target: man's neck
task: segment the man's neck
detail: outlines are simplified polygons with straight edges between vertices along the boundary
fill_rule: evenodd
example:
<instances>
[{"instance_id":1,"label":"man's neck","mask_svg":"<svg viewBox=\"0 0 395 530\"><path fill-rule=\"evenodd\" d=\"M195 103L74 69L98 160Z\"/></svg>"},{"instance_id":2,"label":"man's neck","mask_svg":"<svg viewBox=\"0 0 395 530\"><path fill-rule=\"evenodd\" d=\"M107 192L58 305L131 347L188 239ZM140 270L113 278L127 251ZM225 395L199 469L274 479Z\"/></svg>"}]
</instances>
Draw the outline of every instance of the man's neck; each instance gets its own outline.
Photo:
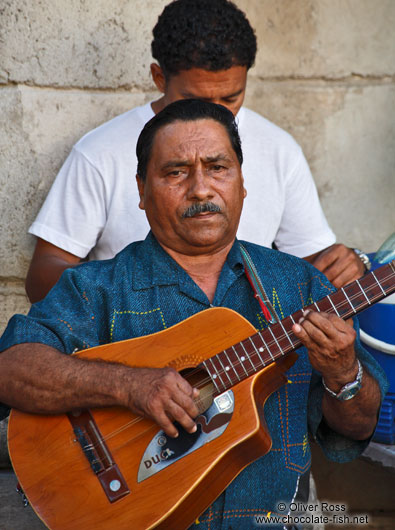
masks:
<instances>
[{"instance_id":1,"label":"man's neck","mask_svg":"<svg viewBox=\"0 0 395 530\"><path fill-rule=\"evenodd\" d=\"M189 275L202 290L206 295L210 302L213 301L219 277L228 254L233 245L233 240L231 243L210 253L198 255L185 255L171 249L160 243L165 250Z\"/></svg>"},{"instance_id":2,"label":"man's neck","mask_svg":"<svg viewBox=\"0 0 395 530\"><path fill-rule=\"evenodd\" d=\"M163 110L166 105L164 96L162 96L162 97L157 100L156 100L151 103L151 107L154 113L157 114L162 110Z\"/></svg>"}]
</instances>

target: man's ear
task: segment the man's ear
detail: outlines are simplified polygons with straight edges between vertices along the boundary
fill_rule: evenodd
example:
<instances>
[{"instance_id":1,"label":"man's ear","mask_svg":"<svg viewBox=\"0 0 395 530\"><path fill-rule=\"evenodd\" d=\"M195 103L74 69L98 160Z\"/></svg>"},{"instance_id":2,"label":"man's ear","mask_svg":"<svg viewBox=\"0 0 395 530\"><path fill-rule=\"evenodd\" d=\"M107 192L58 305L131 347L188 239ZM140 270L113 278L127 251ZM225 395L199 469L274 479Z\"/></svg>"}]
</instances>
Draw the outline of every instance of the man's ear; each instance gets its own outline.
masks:
<instances>
[{"instance_id":1,"label":"man's ear","mask_svg":"<svg viewBox=\"0 0 395 530\"><path fill-rule=\"evenodd\" d=\"M143 210L145 209L144 198L144 188L145 184L144 180L139 177L139 175L136 175L136 179L139 193L140 200L139 201L139 208Z\"/></svg>"},{"instance_id":2,"label":"man's ear","mask_svg":"<svg viewBox=\"0 0 395 530\"><path fill-rule=\"evenodd\" d=\"M150 67L152 78L157 88L161 93L165 93L166 85L166 81L165 76L162 69L158 64L154 63L153 62L150 66Z\"/></svg>"},{"instance_id":3,"label":"man's ear","mask_svg":"<svg viewBox=\"0 0 395 530\"><path fill-rule=\"evenodd\" d=\"M247 194L247 189L246 189L244 184L245 184L243 173L241 173L242 180L243 190L243 198L246 198Z\"/></svg>"}]
</instances>

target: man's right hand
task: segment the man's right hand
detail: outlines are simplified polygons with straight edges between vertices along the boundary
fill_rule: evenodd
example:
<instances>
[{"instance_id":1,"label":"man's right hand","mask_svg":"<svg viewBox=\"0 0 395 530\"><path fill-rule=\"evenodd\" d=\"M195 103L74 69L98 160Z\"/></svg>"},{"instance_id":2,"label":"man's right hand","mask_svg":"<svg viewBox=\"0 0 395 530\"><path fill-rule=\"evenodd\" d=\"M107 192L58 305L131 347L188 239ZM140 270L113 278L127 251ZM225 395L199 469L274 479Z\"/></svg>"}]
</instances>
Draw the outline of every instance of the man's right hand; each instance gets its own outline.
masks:
<instances>
[{"instance_id":1,"label":"man's right hand","mask_svg":"<svg viewBox=\"0 0 395 530\"><path fill-rule=\"evenodd\" d=\"M189 434L195 432L197 428L194 418L198 415L198 409L194 401L199 395L198 389L194 388L174 369L168 368L133 368L133 378L128 399L127 407L137 414L152 419L171 437L178 437L178 432L173 422L177 421Z\"/></svg>"},{"instance_id":2,"label":"man's right hand","mask_svg":"<svg viewBox=\"0 0 395 530\"><path fill-rule=\"evenodd\" d=\"M37 238L36 246L27 275L25 285L26 292L31 303L34 303L44 298L59 279L64 270L79 263L82 259L44 240Z\"/></svg>"},{"instance_id":3,"label":"man's right hand","mask_svg":"<svg viewBox=\"0 0 395 530\"><path fill-rule=\"evenodd\" d=\"M12 346L0 353L0 402L25 412L39 414L60 414L77 409L122 406L141 416L148 417L157 423L169 436L175 437L179 434L173 422L177 421L187 432L194 433L197 427L194 420L199 412L194 400L200 395L198 389L194 388L176 371L170 367L160 368L132 367L119 363L83 359L78 356L66 355L51 347L38 343L23 343Z\"/></svg>"}]
</instances>

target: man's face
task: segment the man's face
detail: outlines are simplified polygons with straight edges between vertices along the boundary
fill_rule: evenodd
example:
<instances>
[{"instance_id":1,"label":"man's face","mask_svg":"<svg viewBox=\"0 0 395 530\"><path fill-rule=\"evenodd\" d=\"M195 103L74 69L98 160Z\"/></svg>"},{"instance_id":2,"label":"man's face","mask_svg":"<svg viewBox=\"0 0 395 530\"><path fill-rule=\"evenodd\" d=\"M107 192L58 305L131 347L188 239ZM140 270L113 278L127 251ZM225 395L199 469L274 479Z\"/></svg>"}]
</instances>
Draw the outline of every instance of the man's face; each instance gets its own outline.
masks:
<instances>
[{"instance_id":1,"label":"man's face","mask_svg":"<svg viewBox=\"0 0 395 530\"><path fill-rule=\"evenodd\" d=\"M247 68L244 66L234 66L226 70L215 71L215 72L197 68L193 68L188 70L183 70L178 73L165 80L162 71L158 65L151 65L151 69L154 80L159 90L164 93L164 104L165 106L177 100L193 98L199 99L213 103L220 104L226 107L236 116L243 102L245 96L247 73Z\"/></svg>"},{"instance_id":2,"label":"man's face","mask_svg":"<svg viewBox=\"0 0 395 530\"><path fill-rule=\"evenodd\" d=\"M154 235L162 245L185 255L196 255L212 252L234 242L245 193L240 165L224 126L211 119L186 122L176 121L159 129L155 135L145 181L138 179L140 198L140 208L144 209ZM199 213L199 207L208 204L221 211L204 211Z\"/></svg>"}]
</instances>

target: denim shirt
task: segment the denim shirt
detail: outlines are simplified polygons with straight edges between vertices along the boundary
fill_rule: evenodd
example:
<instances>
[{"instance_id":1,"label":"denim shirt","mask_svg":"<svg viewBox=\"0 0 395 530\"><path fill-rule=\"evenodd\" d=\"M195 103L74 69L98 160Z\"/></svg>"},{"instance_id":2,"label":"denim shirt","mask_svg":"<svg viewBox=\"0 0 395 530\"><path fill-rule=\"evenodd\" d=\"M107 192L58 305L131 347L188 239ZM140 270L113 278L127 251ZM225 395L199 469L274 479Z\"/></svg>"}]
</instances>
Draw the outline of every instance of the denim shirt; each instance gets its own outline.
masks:
<instances>
[{"instance_id":1,"label":"denim shirt","mask_svg":"<svg viewBox=\"0 0 395 530\"><path fill-rule=\"evenodd\" d=\"M165 329L211 306L229 307L242 315L259 331L268 325L245 275L238 241L236 240L222 269L212 305L204 293L191 278L160 246L150 232L145 240L130 244L112 260L85 263L67 270L45 299L33 305L28 316L16 315L11 319L0 341L0 351L18 343L35 342L47 344L67 354L86 348L149 334ZM297 350L298 360L287 372L289 383L277 390L268 398L264 407L267 426L272 439L271 451L244 469L193 526L203 530L240 529L256 527L255 516L271 514L285 515L278 508L279 502L290 503L296 494L299 477L309 471L311 458L309 443L309 433L314 436L328 457L339 462L351 460L363 451L369 441L353 441L329 429L322 420L321 404L323 391L320 375L312 370L306 349L302 347ZM286 254L249 243L243 242L257 269L264 288L281 319L335 290L322 274L305 261ZM384 372L356 340L357 355L365 367L378 381L384 396L386 383ZM7 407L0 405L0 414L6 415Z\"/></svg>"}]
</instances>

